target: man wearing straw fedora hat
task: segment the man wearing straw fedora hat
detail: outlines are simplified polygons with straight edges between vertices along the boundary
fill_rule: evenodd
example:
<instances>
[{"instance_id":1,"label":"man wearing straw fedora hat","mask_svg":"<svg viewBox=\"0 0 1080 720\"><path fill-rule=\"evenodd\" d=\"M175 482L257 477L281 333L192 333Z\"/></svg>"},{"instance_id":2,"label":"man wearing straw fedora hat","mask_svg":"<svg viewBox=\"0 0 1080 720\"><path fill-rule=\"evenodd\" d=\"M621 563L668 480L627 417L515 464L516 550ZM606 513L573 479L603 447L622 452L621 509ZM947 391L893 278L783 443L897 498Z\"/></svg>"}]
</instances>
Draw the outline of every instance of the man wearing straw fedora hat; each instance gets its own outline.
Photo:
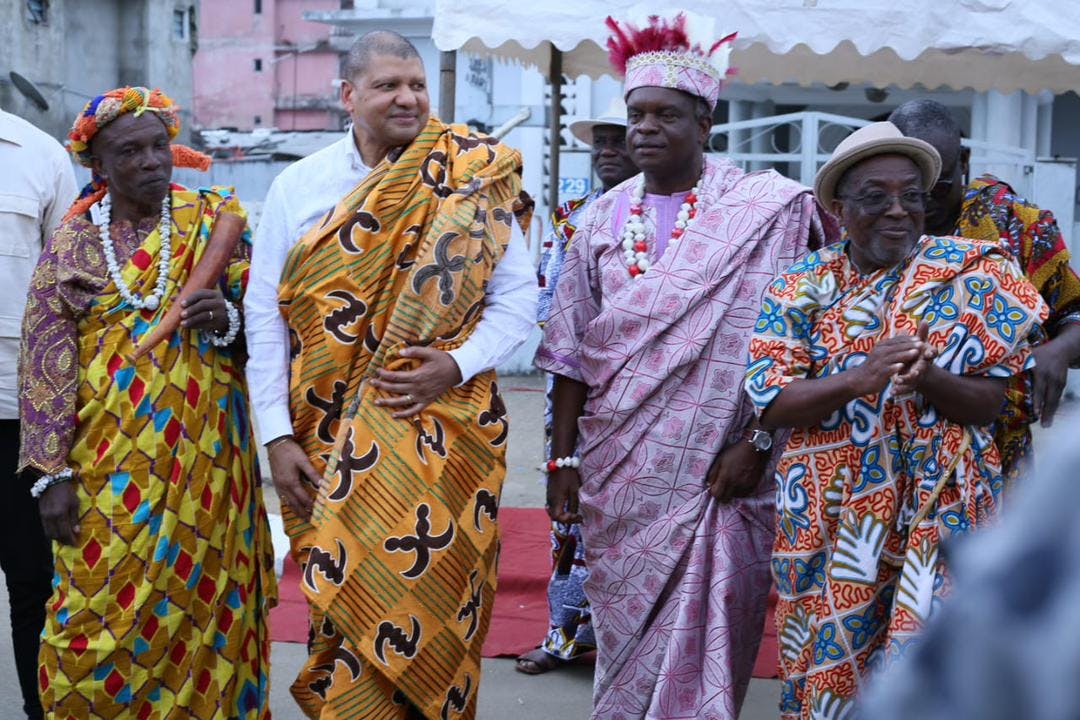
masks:
<instances>
[{"instance_id":1,"label":"man wearing straw fedora hat","mask_svg":"<svg viewBox=\"0 0 1080 720\"><path fill-rule=\"evenodd\" d=\"M746 386L764 427L793 429L776 470L777 498L772 570L779 597L776 614L780 650L782 718L853 718L855 697L867 673L904 653L951 586L946 558L938 551L946 540L984 525L996 512L1003 483L1000 457L988 427L1002 407L1007 380L1033 367L1029 333L1047 316L1046 304L998 242L924 234L928 189L935 185L942 165L939 154L928 142L903 136L897 127L884 121L861 128L843 141L817 175L814 192L841 219L847 238L807 256L783 272L766 293L750 345Z\"/></svg>"},{"instance_id":2,"label":"man wearing straw fedora hat","mask_svg":"<svg viewBox=\"0 0 1080 720\"><path fill-rule=\"evenodd\" d=\"M560 272L575 231L589 206L602 195L638 172L626 148L626 106L620 97L615 97L601 116L590 119L579 119L570 123L569 129L577 139L591 148L591 165L601 184L586 195L563 203L551 216L552 228L544 243L539 269L539 285L538 322L542 327L548 316ZM595 641L584 583L588 575L580 524L552 521L551 537L553 550L554 566L548 587L549 615L549 630L541 645L516 659L516 670L528 674L542 674L595 648ZM545 436L550 442L553 377L548 375L545 410Z\"/></svg>"}]
</instances>

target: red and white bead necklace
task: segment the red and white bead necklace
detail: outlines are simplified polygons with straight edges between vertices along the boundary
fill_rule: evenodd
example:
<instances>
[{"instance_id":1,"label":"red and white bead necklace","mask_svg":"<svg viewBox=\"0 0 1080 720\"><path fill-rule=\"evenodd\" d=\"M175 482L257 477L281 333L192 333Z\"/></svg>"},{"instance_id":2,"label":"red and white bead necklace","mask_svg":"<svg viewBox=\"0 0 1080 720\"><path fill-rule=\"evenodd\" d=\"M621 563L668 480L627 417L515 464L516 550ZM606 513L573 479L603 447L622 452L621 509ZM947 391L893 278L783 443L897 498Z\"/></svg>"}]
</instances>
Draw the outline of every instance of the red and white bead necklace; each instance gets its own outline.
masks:
<instances>
[{"instance_id":1,"label":"red and white bead necklace","mask_svg":"<svg viewBox=\"0 0 1080 720\"><path fill-rule=\"evenodd\" d=\"M645 194L645 185L643 181L633 189L628 217L622 231L622 246L629 273L632 277L641 277L651 266L646 239L646 228L643 218L643 202ZM669 247L682 237L696 216L699 186L695 184L681 205L669 243Z\"/></svg>"}]
</instances>

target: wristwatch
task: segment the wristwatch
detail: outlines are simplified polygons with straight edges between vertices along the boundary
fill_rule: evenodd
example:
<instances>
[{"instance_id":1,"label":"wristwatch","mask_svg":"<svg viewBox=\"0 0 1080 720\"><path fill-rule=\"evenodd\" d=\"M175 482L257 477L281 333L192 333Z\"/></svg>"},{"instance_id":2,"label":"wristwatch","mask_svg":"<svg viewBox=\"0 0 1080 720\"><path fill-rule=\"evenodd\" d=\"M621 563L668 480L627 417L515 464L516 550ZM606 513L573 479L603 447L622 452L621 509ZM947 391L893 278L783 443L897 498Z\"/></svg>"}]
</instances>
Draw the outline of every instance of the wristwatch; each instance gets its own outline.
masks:
<instances>
[{"instance_id":1,"label":"wristwatch","mask_svg":"<svg viewBox=\"0 0 1080 720\"><path fill-rule=\"evenodd\" d=\"M747 440L757 452L767 452L771 450L773 445L773 440L772 435L767 431L759 428L752 430L747 430Z\"/></svg>"}]
</instances>

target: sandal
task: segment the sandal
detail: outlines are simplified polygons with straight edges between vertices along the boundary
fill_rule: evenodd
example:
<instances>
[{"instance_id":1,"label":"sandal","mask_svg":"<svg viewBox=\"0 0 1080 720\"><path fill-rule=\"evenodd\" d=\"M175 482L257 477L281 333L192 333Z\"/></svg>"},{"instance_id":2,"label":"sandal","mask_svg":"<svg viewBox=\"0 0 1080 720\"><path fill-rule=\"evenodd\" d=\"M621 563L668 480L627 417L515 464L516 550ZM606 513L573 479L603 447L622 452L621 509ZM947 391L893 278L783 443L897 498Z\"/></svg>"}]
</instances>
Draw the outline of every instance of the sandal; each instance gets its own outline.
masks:
<instances>
[{"instance_id":1,"label":"sandal","mask_svg":"<svg viewBox=\"0 0 1080 720\"><path fill-rule=\"evenodd\" d=\"M546 652L540 646L527 653L520 656L516 659L515 668L518 671L530 675L539 675L550 671L562 665L564 661Z\"/></svg>"}]
</instances>

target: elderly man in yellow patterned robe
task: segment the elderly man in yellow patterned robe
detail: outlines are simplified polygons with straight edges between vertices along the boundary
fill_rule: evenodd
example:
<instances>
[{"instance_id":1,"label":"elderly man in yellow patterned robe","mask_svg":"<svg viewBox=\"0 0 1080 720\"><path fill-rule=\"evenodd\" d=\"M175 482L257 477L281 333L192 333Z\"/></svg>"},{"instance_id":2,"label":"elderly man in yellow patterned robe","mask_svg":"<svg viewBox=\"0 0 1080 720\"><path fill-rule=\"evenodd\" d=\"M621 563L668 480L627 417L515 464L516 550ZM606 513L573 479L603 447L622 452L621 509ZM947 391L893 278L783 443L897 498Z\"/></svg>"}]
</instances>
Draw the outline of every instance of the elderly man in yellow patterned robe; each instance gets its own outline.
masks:
<instances>
[{"instance_id":1,"label":"elderly man in yellow patterned robe","mask_svg":"<svg viewBox=\"0 0 1080 720\"><path fill-rule=\"evenodd\" d=\"M44 529L54 541L55 578L41 643L39 683L46 718L174 718L258 720L269 716L269 635L265 616L276 595L271 546L248 417L238 305L246 286L250 234L244 228L215 287L190 292L181 326L138 360L134 347L155 332L206 254L211 233L225 212L244 213L229 188L190 190L171 183L172 167L210 160L169 142L179 131L177 107L160 91L129 87L110 91L88 102L69 136L77 160L93 169L93 180L46 244L33 276L24 323L21 368L22 468L33 477Z\"/></svg>"}]
</instances>

